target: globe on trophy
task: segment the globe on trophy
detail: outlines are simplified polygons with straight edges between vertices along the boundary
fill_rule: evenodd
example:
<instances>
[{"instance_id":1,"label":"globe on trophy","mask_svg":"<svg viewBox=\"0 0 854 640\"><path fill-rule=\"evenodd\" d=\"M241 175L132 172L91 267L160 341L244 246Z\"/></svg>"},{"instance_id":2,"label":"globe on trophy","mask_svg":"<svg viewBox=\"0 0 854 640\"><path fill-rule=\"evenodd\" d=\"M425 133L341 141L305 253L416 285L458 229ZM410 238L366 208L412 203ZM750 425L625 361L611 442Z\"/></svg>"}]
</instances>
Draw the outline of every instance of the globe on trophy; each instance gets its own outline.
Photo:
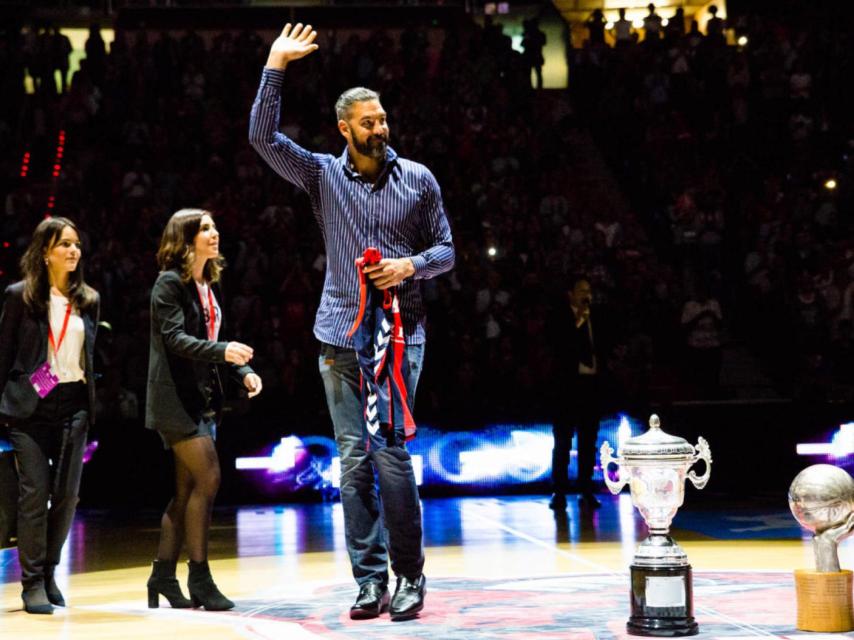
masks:
<instances>
[{"instance_id":1,"label":"globe on trophy","mask_svg":"<svg viewBox=\"0 0 854 640\"><path fill-rule=\"evenodd\" d=\"M797 475L790 486L788 497L790 509L797 521L805 528L813 533L816 571L795 570L795 579L797 602L797 629L806 631L829 632L844 632L854 630L854 612L852 605L852 571L840 569L837 544L854 532L854 479L843 469L827 464L817 464L806 468Z\"/></svg>"},{"instance_id":2,"label":"globe on trophy","mask_svg":"<svg viewBox=\"0 0 854 640\"><path fill-rule=\"evenodd\" d=\"M704 488L710 476L712 459L708 444L702 436L695 447L680 437L668 434L661 429L659 416L653 414L649 421L650 429L642 435L628 439L620 448L617 459L613 457L613 449L606 440L601 447L600 460L606 484L613 494L619 493L625 484L629 484L633 504L640 512L648 526L649 536L638 545L631 566L631 615L627 624L628 634L646 636L673 637L695 635L699 630L693 615L691 567L684 551L669 535L671 521L684 500L684 486L686 478L698 489ZM705 471L701 477L689 469L699 460L705 461ZM611 480L607 469L612 464L618 465L618 481Z\"/></svg>"}]
</instances>

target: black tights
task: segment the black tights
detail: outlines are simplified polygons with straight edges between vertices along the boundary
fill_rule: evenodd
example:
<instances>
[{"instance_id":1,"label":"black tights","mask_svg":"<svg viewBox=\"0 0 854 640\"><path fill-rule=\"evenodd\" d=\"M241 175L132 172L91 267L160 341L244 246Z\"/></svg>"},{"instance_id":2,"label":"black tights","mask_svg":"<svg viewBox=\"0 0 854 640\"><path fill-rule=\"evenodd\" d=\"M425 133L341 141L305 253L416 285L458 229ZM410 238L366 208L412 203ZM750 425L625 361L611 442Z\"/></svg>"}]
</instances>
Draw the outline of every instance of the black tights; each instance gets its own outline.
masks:
<instances>
[{"instance_id":1,"label":"black tights","mask_svg":"<svg viewBox=\"0 0 854 640\"><path fill-rule=\"evenodd\" d=\"M189 560L200 562L207 560L208 536L214 500L220 484L221 473L213 438L207 436L193 438L176 443L172 448L175 460L176 492L162 516L160 541L157 556L158 560L174 562L178 560L182 545L186 541Z\"/></svg>"}]
</instances>

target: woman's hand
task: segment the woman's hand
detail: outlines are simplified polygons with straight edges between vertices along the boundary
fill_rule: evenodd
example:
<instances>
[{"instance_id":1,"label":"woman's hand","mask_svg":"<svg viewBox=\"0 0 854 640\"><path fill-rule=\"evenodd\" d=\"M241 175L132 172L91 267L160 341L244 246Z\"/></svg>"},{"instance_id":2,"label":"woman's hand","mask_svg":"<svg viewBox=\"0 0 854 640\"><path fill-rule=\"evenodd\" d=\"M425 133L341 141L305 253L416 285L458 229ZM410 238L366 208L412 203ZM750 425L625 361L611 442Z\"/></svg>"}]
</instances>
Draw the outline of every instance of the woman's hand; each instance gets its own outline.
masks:
<instances>
[{"instance_id":1,"label":"woman's hand","mask_svg":"<svg viewBox=\"0 0 854 640\"><path fill-rule=\"evenodd\" d=\"M245 376L243 380L244 385L248 392L248 397L252 398L258 395L262 389L262 381L259 375L251 373Z\"/></svg>"},{"instance_id":2,"label":"woman's hand","mask_svg":"<svg viewBox=\"0 0 854 640\"><path fill-rule=\"evenodd\" d=\"M237 342L229 342L226 349L225 358L226 362L232 363L241 366L245 365L252 359L254 352L252 348L244 344Z\"/></svg>"}]
</instances>

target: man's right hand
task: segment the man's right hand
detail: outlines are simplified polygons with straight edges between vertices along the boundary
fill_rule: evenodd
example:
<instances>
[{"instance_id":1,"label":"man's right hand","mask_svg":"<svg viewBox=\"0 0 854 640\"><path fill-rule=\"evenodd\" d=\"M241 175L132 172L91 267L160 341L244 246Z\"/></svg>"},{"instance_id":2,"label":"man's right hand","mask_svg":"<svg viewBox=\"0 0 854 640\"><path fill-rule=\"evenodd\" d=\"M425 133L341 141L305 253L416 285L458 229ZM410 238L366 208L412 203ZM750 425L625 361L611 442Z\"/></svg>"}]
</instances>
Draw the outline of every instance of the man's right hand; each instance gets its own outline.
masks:
<instances>
[{"instance_id":1,"label":"man's right hand","mask_svg":"<svg viewBox=\"0 0 854 640\"><path fill-rule=\"evenodd\" d=\"M588 304L584 304L578 311L576 315L576 327L579 328L587 321L589 320L590 314L590 307Z\"/></svg>"},{"instance_id":2,"label":"man's right hand","mask_svg":"<svg viewBox=\"0 0 854 640\"><path fill-rule=\"evenodd\" d=\"M313 43L318 34L311 26L298 23L294 26L288 23L273 43L265 67L275 69L284 69L288 62L302 58L318 49L318 45Z\"/></svg>"}]
</instances>

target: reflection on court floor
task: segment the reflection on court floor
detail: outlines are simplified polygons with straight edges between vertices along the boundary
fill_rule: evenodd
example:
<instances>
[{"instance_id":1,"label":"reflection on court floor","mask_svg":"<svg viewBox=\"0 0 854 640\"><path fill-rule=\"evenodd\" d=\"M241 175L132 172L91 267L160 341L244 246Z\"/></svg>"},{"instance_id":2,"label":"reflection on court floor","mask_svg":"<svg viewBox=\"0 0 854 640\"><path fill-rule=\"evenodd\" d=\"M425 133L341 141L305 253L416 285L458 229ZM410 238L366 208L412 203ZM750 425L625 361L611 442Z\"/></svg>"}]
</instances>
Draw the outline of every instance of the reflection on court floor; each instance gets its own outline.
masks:
<instances>
[{"instance_id":1,"label":"reflection on court floor","mask_svg":"<svg viewBox=\"0 0 854 640\"><path fill-rule=\"evenodd\" d=\"M159 514L80 512L57 575L70 606L51 616L30 616L21 611L18 567L15 550L0 551L0 628L12 638L44 639L150 638L163 634L188 640L199 638L429 638L436 640L503 638L623 638L628 614L628 565L636 545L647 533L628 496L601 496L603 508L585 513L571 500L566 513L553 514L544 496L479 497L424 500L428 590L427 607L419 620L392 624L386 615L374 621L351 622L346 613L356 593L344 545L343 516L339 503L246 507L216 512L211 543L212 566L219 586L239 604L236 610L222 614L164 608L150 611L145 605L145 583L157 541ZM812 566L812 549L780 499L737 504L713 497L682 507L671 531L687 552L694 569L695 611L703 637L795 637L792 569ZM849 539L839 550L842 566L854 566L854 546ZM185 582L187 570L182 567L178 577Z\"/></svg>"}]
</instances>

